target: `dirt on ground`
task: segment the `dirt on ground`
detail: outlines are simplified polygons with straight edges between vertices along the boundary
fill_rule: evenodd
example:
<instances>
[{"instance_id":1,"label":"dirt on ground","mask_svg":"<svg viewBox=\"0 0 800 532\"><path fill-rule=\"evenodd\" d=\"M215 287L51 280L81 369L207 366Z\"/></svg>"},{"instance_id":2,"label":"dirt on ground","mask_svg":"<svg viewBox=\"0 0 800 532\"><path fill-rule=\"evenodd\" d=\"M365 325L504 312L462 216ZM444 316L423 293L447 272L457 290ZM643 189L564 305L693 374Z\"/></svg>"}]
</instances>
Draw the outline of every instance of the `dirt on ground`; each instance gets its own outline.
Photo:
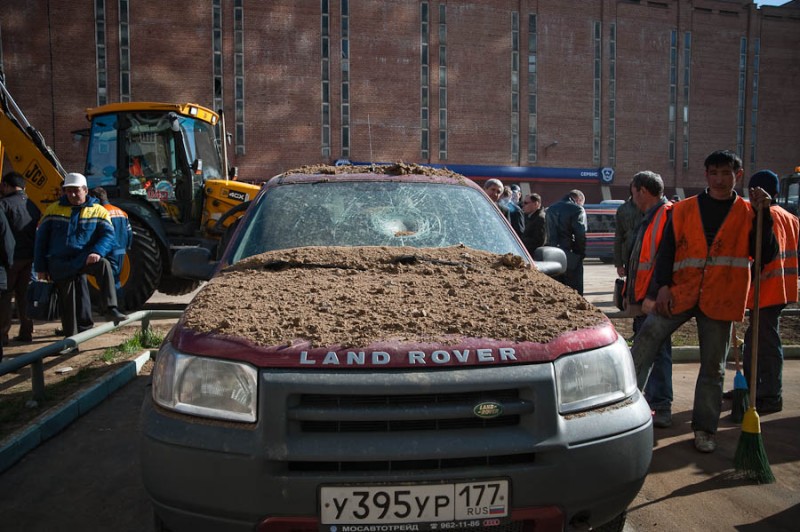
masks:
<instances>
[{"instance_id":1,"label":"dirt on ground","mask_svg":"<svg viewBox=\"0 0 800 532\"><path fill-rule=\"evenodd\" d=\"M44 400L33 401L31 367L27 366L16 371L0 377L0 442L18 430L88 386L94 383L108 373L117 369L142 353L140 352L124 354L116 350L120 345L133 338L140 329L140 325L129 325L81 344L78 352L60 354L43 359L45 394ZM20 342L12 340L4 349L4 358L10 359L46 346L64 338L55 334L55 329L62 325L58 322L36 322L32 342ZM154 320L151 326L157 335L164 336L175 320ZM141 373L149 373L150 367L146 366ZM17 326L16 322L12 327L12 337Z\"/></svg>"},{"instance_id":2,"label":"dirt on ground","mask_svg":"<svg viewBox=\"0 0 800 532\"><path fill-rule=\"evenodd\" d=\"M441 342L466 337L545 343L565 332L598 325L606 321L605 315L571 289L537 271L516 255L501 256L460 246L426 249L406 247L326 247L298 248L264 253L239 262L208 283L188 307L185 316L186 325L198 332L242 338L260 346L284 346L307 340L312 346L340 345L346 347L368 345L377 341ZM530 287L525 291L512 289L519 286Z\"/></svg>"}]
</instances>

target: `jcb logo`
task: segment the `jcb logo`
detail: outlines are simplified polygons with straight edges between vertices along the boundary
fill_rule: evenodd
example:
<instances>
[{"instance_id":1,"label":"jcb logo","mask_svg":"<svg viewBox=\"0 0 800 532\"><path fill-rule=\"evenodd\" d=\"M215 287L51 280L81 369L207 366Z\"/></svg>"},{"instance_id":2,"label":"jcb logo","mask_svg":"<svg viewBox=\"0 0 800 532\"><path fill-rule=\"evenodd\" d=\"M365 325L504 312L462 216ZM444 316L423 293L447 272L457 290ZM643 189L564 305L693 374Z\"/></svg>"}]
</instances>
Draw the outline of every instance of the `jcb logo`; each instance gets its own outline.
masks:
<instances>
[{"instance_id":1,"label":"jcb logo","mask_svg":"<svg viewBox=\"0 0 800 532\"><path fill-rule=\"evenodd\" d=\"M227 196L229 198L238 201L243 202L248 200L248 194L239 191L229 190Z\"/></svg>"},{"instance_id":2,"label":"jcb logo","mask_svg":"<svg viewBox=\"0 0 800 532\"><path fill-rule=\"evenodd\" d=\"M38 188L43 188L46 181L46 177L43 171L36 161L34 159L25 171L24 176L28 182Z\"/></svg>"}]
</instances>

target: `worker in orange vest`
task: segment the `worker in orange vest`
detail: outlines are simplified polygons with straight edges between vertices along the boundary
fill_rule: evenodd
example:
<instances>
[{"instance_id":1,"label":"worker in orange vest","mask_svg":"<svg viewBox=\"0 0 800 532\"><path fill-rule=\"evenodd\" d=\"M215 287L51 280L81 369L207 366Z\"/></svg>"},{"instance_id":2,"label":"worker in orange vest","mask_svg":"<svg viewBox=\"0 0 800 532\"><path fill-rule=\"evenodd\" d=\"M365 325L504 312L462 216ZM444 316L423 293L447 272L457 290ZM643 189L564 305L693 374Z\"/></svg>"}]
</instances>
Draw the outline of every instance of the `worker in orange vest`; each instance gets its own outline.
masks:
<instances>
[{"instance_id":1,"label":"worker in orange vest","mask_svg":"<svg viewBox=\"0 0 800 532\"><path fill-rule=\"evenodd\" d=\"M655 296L648 298L647 294L652 282L658 248L673 204L664 197L664 184L660 175L651 171L642 171L634 175L630 188L632 202L643 217L633 232L630 255L626 267L626 299L630 314L635 314L633 321L634 336L640 330L649 310L655 306ZM644 394L653 415L653 423L655 427L666 428L672 425L671 405L673 400L671 339L667 338L659 347L654 360L653 367L644 390Z\"/></svg>"},{"instance_id":2,"label":"worker in orange vest","mask_svg":"<svg viewBox=\"0 0 800 532\"><path fill-rule=\"evenodd\" d=\"M755 384L752 378L750 361L752 346L752 319L745 333L744 348L744 373L750 387L756 385L756 409L760 415L782 411L782 382L783 350L779 328L780 314L787 304L798 302L798 235L800 231L800 222L797 217L773 202L770 206L773 223L773 230L779 249L778 257L763 266L760 281L757 378ZM763 170L752 175L749 182L749 187L760 187L774 198L778 195L779 183L778 177L773 171ZM753 286L748 295L747 308L752 311L755 306Z\"/></svg>"},{"instance_id":3,"label":"worker in orange vest","mask_svg":"<svg viewBox=\"0 0 800 532\"><path fill-rule=\"evenodd\" d=\"M111 264L114 276L116 290L119 303L121 304L123 297L120 276L126 253L131 249L133 241L133 234L131 225L128 216L126 212L110 203L105 189L101 187L97 187L92 190L92 195L98 199L103 207L108 211L111 218L111 222L114 229L115 239L112 249L106 257Z\"/></svg>"},{"instance_id":4,"label":"worker in orange vest","mask_svg":"<svg viewBox=\"0 0 800 532\"><path fill-rule=\"evenodd\" d=\"M756 209L765 209L762 231L762 257L769 262L777 255L777 245L772 230L772 219L769 213L770 196L761 188L750 189L750 203L735 193L735 186L741 182L743 172L741 159L734 152L719 150L709 155L704 162L707 187L704 192L673 205L671 219L665 227L657 255L654 282L657 288L654 311L648 315L634 339L632 350L639 389L645 388L659 346L681 325L692 318L696 319L700 349L700 369L695 388L692 422L695 449L708 454L716 449L715 437L721 411L726 358L731 337L732 323L743 319L750 282L750 263L756 248Z\"/></svg>"}]
</instances>

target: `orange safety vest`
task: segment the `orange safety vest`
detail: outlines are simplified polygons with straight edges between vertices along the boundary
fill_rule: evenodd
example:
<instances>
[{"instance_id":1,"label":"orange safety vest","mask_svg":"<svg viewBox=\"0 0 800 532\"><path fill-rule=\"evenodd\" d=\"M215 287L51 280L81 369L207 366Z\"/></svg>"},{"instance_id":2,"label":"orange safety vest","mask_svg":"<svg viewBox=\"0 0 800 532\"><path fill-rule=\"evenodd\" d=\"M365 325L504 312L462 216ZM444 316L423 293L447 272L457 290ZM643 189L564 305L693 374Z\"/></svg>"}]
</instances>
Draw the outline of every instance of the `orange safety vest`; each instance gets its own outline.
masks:
<instances>
[{"instance_id":1,"label":"orange safety vest","mask_svg":"<svg viewBox=\"0 0 800 532\"><path fill-rule=\"evenodd\" d=\"M798 218L777 205L770 205L773 222L773 229L779 248L778 256L764 266L761 272L759 303L760 308L786 304L798 301L798 234L800 230L800 222ZM748 295L747 308L752 310L754 306L754 290L752 285Z\"/></svg>"},{"instance_id":2,"label":"orange safety vest","mask_svg":"<svg viewBox=\"0 0 800 532\"><path fill-rule=\"evenodd\" d=\"M634 294L636 301L643 301L647 295L647 291L654 273L657 252L668 217L668 213L672 210L673 203L669 201L661 205L652 218L643 236L636 272L635 287Z\"/></svg>"},{"instance_id":3,"label":"orange safety vest","mask_svg":"<svg viewBox=\"0 0 800 532\"><path fill-rule=\"evenodd\" d=\"M750 268L749 235L754 221L754 212L749 202L737 196L729 212L715 236L710 249L706 243L697 195L675 204L672 211L672 220L675 237L675 256L673 268L673 284L671 288L674 314L685 312L697 306L709 318L726 321L743 321L745 306L750 285Z\"/></svg>"}]
</instances>

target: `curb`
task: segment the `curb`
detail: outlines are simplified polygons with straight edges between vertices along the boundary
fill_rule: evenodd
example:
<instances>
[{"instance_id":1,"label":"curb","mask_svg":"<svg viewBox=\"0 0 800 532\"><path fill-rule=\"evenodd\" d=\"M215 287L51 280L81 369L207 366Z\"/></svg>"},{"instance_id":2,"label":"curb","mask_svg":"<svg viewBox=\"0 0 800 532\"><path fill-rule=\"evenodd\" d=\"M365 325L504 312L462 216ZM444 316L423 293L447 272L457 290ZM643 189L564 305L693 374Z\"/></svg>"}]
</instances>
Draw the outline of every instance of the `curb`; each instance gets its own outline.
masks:
<instances>
[{"instance_id":1,"label":"curb","mask_svg":"<svg viewBox=\"0 0 800 532\"><path fill-rule=\"evenodd\" d=\"M140 372L145 363L151 358L151 351L147 350L118 369L108 373L87 388L80 391L69 400L48 412L21 431L14 434L0 446L0 473L7 470L31 451L66 428L73 422L97 406L111 394L135 378Z\"/></svg>"}]
</instances>

